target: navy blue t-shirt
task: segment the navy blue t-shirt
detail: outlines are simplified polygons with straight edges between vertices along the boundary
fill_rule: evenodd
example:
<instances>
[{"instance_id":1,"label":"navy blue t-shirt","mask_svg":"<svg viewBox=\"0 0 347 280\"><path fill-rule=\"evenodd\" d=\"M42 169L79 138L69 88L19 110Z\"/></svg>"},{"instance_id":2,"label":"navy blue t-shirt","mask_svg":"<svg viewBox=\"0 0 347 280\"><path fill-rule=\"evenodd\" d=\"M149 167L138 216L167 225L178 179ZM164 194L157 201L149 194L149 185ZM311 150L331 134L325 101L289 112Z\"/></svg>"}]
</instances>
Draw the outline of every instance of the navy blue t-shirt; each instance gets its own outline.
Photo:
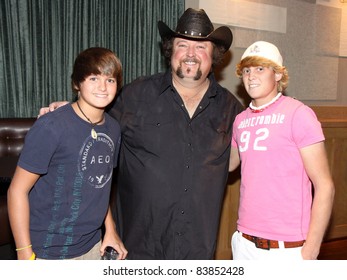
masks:
<instances>
[{"instance_id":1,"label":"navy blue t-shirt","mask_svg":"<svg viewBox=\"0 0 347 280\"><path fill-rule=\"evenodd\" d=\"M78 117L70 104L69 104L39 118L27 134L24 146L18 164L22 168L33 173L42 174L29 194L30 208L30 231L33 248L38 258L49 259L61 259L72 258L82 255L90 250L101 239L101 228L108 209L113 169L117 164L120 141L120 128L117 121L105 113L105 123L94 128L98 135L96 140L91 137L91 131L92 125Z\"/></svg>"}]
</instances>

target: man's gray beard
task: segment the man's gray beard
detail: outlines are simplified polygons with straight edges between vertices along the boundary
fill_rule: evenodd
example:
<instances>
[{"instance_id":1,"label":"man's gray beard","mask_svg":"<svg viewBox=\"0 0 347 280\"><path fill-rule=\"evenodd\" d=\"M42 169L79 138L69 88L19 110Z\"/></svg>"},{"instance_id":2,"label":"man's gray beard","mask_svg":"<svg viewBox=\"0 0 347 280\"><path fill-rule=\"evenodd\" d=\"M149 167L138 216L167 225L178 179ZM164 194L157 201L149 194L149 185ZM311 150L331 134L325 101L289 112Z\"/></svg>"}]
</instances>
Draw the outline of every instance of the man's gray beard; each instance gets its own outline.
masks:
<instances>
[{"instance_id":1,"label":"man's gray beard","mask_svg":"<svg viewBox=\"0 0 347 280\"><path fill-rule=\"evenodd\" d=\"M180 66L179 65L176 71L176 75L181 78L183 79L185 76L183 74L182 67ZM196 81L200 79L202 77L202 73L200 69L201 68L199 68L194 78L195 81L196 79Z\"/></svg>"}]
</instances>

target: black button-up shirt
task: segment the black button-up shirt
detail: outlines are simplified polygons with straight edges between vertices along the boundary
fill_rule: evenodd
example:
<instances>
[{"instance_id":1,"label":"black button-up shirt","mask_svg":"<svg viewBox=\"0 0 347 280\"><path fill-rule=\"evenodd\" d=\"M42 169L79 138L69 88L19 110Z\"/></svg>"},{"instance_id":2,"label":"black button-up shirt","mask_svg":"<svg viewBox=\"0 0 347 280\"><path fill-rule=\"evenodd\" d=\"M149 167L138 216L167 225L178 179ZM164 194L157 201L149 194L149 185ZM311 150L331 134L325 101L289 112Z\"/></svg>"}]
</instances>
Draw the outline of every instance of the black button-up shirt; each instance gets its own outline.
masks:
<instances>
[{"instance_id":1,"label":"black button-up shirt","mask_svg":"<svg viewBox=\"0 0 347 280\"><path fill-rule=\"evenodd\" d=\"M117 202L119 230L125 245L129 252L128 259L213 259L215 250L221 207L228 174L228 168L232 127L235 116L242 110L242 106L231 93L217 84L212 73L209 77L211 85L196 110L195 114L190 118L181 98L173 86L171 71L139 79L124 87L110 113L121 123L122 139L117 187L119 196Z\"/></svg>"}]
</instances>

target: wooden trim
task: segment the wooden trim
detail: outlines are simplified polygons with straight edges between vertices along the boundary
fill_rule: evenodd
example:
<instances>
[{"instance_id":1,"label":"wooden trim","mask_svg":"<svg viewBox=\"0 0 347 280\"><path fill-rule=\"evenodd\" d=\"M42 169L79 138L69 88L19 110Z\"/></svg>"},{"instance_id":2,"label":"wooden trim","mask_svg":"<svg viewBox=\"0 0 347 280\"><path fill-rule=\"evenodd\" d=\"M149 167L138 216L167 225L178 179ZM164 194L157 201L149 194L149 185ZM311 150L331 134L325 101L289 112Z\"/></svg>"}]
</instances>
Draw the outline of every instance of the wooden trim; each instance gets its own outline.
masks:
<instances>
[{"instance_id":1,"label":"wooden trim","mask_svg":"<svg viewBox=\"0 0 347 280\"><path fill-rule=\"evenodd\" d=\"M310 106L316 114L321 123L323 128L326 127L347 127L347 106Z\"/></svg>"}]
</instances>

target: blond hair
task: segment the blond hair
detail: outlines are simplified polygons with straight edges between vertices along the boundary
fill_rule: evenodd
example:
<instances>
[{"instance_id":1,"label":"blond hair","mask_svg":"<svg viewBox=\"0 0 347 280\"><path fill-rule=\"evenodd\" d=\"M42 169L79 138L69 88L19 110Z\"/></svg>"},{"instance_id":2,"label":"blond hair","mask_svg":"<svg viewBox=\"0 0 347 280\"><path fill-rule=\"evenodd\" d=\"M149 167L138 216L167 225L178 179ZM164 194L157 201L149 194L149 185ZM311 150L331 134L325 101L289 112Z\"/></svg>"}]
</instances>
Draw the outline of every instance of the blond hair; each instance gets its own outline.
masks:
<instances>
[{"instance_id":1,"label":"blond hair","mask_svg":"<svg viewBox=\"0 0 347 280\"><path fill-rule=\"evenodd\" d=\"M272 61L263 57L257 56L250 56L243 59L237 64L236 69L236 74L238 78L242 78L242 70L247 67L253 67L260 66L270 68L272 68L275 73L278 74L282 74L282 76L281 80L277 82L277 88L278 92L284 92L288 85L289 79L288 71L287 70L285 66L280 66Z\"/></svg>"}]
</instances>

